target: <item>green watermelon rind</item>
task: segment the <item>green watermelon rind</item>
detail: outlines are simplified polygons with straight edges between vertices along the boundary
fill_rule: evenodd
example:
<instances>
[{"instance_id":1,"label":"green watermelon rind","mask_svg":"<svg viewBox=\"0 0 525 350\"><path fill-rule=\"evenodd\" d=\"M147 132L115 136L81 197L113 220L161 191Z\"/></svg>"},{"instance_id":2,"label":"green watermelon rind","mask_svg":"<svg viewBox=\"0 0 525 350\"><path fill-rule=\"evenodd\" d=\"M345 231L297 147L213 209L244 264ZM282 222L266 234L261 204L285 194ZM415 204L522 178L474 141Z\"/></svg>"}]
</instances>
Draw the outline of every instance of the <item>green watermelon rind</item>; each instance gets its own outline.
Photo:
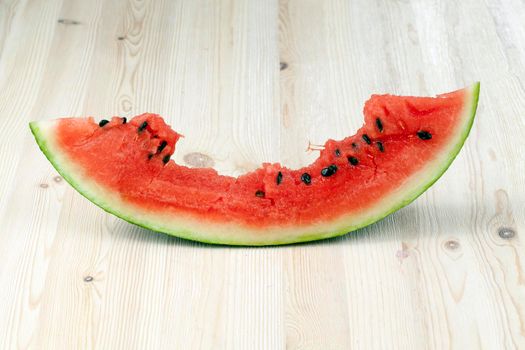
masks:
<instances>
[{"instance_id":1,"label":"green watermelon rind","mask_svg":"<svg viewBox=\"0 0 525 350\"><path fill-rule=\"evenodd\" d=\"M420 186L416 186L400 200L393 205L361 222L353 220L340 224L344 228L332 230L329 229L330 222L325 223L328 229L323 232L302 233L298 235L286 236L281 239L265 239L264 231L257 233L258 239L248 236L237 239L227 236L215 236L178 228L173 229L158 223L139 218L128 214L111 203L111 199L106 200L95 194L95 190L90 189L90 185L84 183L81 176L76 176L82 180L77 182L74 170L63 163L68 161L59 159L61 154L52 151L48 143L48 139L37 122L31 122L29 125L39 147L46 157L62 177L83 196L104 210L126 221L146 229L165 233L174 236L190 240L213 244L245 246L261 246L280 245L298 243L330 238L340 236L372 224L408 205L434 184L445 172L450 166L464 144L471 130L475 117L479 97L480 83L476 82L468 89L470 98L466 98L465 106L470 105L470 109L465 111L463 118L467 118L462 131L456 139L456 144L443 159L437 168L422 181ZM249 229L240 228L241 231L249 231Z\"/></svg>"}]
</instances>

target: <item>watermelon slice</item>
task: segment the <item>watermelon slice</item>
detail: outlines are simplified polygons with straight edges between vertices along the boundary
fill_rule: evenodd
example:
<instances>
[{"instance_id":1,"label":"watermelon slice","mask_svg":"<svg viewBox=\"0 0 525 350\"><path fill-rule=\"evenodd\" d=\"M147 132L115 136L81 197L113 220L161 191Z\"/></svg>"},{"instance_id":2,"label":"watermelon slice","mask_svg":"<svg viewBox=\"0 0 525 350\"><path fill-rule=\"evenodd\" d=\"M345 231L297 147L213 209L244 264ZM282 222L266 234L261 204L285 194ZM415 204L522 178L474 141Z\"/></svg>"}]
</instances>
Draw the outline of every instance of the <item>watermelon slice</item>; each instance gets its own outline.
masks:
<instances>
[{"instance_id":1,"label":"watermelon slice","mask_svg":"<svg viewBox=\"0 0 525 350\"><path fill-rule=\"evenodd\" d=\"M259 169L236 178L220 175L212 168L188 168L170 160L180 135L167 126L159 115L146 113L129 120L117 117L97 123L93 118L69 118L29 123L40 148L59 173L79 192L101 208L125 220L149 229L188 239L210 243L240 245L274 245L315 240L344 234L375 222L411 202L435 182L449 166L463 145L473 123L480 89L478 83L470 87L433 98L373 95L364 106L365 124L356 134L340 141L328 140L316 161L304 168L293 170L277 164L264 164Z\"/></svg>"}]
</instances>

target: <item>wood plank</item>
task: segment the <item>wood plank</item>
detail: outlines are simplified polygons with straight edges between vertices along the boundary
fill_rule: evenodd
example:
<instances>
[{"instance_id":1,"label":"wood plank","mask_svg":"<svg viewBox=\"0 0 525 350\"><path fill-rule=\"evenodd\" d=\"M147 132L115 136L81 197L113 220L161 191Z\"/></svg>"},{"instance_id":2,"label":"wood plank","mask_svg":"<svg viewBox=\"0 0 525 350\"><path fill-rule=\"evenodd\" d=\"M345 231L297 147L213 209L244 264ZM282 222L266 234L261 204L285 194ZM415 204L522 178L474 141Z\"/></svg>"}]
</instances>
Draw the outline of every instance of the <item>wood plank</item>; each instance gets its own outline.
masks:
<instances>
[{"instance_id":1,"label":"wood plank","mask_svg":"<svg viewBox=\"0 0 525 350\"><path fill-rule=\"evenodd\" d=\"M520 137L525 131L525 48L524 35L525 4L519 1L326 1L170 0L14 1L0 3L0 120L6 132L0 144L0 334L0 348L81 348L347 349L496 348L514 349L525 348L525 252L521 237L525 229L525 147ZM297 168L315 159L316 152L305 152L307 145L351 134L362 122L362 104L371 93L437 94L478 81L482 82L478 118L463 151L441 180L414 203L374 225L339 238L295 246L250 249L208 246L150 232L108 215L72 190L41 155L27 128L27 121L65 115L132 116L146 111L160 113L184 136L174 160L183 164L200 157L224 174L239 175L268 160Z\"/></svg>"}]
</instances>

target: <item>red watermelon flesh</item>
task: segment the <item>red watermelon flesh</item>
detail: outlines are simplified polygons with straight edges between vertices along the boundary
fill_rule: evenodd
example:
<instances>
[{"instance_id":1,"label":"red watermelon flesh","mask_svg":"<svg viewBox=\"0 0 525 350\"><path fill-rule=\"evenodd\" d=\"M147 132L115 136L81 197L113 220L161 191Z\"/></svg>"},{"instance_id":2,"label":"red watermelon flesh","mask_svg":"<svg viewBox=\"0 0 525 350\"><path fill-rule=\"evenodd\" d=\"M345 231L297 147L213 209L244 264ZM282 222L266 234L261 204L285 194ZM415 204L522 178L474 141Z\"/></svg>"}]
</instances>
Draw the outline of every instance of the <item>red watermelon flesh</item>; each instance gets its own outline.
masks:
<instances>
[{"instance_id":1,"label":"red watermelon flesh","mask_svg":"<svg viewBox=\"0 0 525 350\"><path fill-rule=\"evenodd\" d=\"M114 117L108 122L97 123L93 118L69 118L32 123L31 127L41 148L59 172L79 191L104 209L139 225L187 238L214 243L266 245L295 242L327 237L347 232L375 221L410 202L427 188L444 172L463 144L474 118L479 88L479 84L472 87L435 97L406 97L387 95L373 95L364 106L365 124L356 134L339 141L328 140L315 163L300 169L289 169L278 164L263 164L261 168L236 178L220 175L212 168L189 168L169 160L181 135L171 129L160 116L148 113L140 115L127 122L124 118Z\"/></svg>"}]
</instances>

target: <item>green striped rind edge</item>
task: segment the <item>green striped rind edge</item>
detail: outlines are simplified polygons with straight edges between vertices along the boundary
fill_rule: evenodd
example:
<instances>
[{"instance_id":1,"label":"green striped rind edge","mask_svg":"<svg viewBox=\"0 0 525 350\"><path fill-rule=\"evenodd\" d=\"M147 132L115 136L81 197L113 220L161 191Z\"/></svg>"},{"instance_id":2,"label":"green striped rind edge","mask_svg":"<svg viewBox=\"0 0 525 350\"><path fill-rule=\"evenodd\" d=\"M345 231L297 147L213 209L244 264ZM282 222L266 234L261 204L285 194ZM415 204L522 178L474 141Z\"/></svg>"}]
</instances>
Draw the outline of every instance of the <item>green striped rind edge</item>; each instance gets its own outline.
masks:
<instances>
[{"instance_id":1,"label":"green striped rind edge","mask_svg":"<svg viewBox=\"0 0 525 350\"><path fill-rule=\"evenodd\" d=\"M456 145L448 155L445 161L441 163L442 165L439 169L434 172L434 176L429 179L428 181L417 188L408 195L407 198L401 201L390 209L382 214L373 218L366 222L357 226L346 229L333 235L332 237L340 236L372 224L401 209L411 203L421 195L428 189L447 171L465 143L474 122L479 98L480 86L480 82L475 82L470 88L470 97L469 102L471 106L470 110L466 111L468 119L466 125L461 133Z\"/></svg>"},{"instance_id":2,"label":"green striped rind edge","mask_svg":"<svg viewBox=\"0 0 525 350\"><path fill-rule=\"evenodd\" d=\"M465 111L467 121L457 140L456 144L448 154L444 161L440 162L440 167L429 175L428 181L424 181L401 200L388 209L366 220L357 223L353 220L343 227L332 231L305 233L299 235L286 237L282 240L267 240L263 239L257 240L227 239L231 237L222 237L198 234L188 230L167 228L157 223L144 221L118 210L102 199L95 195L89 190L89 186L83 186L82 181L75 180L73 175L68 172L50 149L46 137L41 131L36 121L28 124L41 150L57 171L64 179L82 195L105 211L133 224L137 225L149 230L153 230L166 233L170 235L190 240L213 244L244 246L261 246L280 245L298 243L330 238L340 236L372 224L411 203L437 181L451 165L466 141L474 121L479 97L480 83L478 82L470 87L470 97L466 103L470 105L470 110ZM250 229L238 227L240 231L250 231ZM260 232L260 237L264 239L264 233ZM310 228L305 228L304 232L308 232ZM325 225L329 227L330 221Z\"/></svg>"},{"instance_id":3,"label":"green striped rind edge","mask_svg":"<svg viewBox=\"0 0 525 350\"><path fill-rule=\"evenodd\" d=\"M150 225L127 215L117 210L97 196L92 194L89 190L82 185L81 181L76 181L72 175L64 169L66 168L61 165L55 154L50 149L46 136L41 131L40 127L38 126L38 122L30 122L29 125L32 133L40 149L59 174L78 192L87 199L107 212L135 225L142 227L149 230L155 229ZM179 234L168 234L191 240L191 232L182 232ZM207 243L215 243L213 242L204 242Z\"/></svg>"}]
</instances>

